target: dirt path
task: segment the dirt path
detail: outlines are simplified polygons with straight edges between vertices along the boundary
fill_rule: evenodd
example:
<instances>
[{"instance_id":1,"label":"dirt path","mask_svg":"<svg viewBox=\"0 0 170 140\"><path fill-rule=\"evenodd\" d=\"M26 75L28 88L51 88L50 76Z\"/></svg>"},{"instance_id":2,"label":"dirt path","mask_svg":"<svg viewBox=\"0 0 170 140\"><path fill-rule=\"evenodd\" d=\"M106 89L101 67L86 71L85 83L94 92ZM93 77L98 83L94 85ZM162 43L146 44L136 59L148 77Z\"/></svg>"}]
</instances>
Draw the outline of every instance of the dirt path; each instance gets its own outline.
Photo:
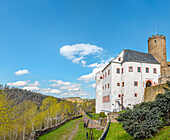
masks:
<instances>
[{"instance_id":1,"label":"dirt path","mask_svg":"<svg viewBox=\"0 0 170 140\"><path fill-rule=\"evenodd\" d=\"M78 128L80 121L81 121L83 120L79 120L75 129L71 134L68 139L68 140L72 140L74 135L78 130Z\"/></svg>"}]
</instances>

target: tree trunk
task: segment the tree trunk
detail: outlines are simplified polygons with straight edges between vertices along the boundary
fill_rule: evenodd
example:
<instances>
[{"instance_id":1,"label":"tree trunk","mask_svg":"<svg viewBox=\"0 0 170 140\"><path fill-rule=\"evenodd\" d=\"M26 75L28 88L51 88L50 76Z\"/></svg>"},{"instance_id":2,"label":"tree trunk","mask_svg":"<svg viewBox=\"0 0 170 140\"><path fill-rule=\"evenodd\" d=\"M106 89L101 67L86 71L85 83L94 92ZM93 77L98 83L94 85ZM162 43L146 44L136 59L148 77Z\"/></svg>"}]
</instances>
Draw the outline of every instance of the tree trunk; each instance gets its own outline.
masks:
<instances>
[{"instance_id":1,"label":"tree trunk","mask_svg":"<svg viewBox=\"0 0 170 140\"><path fill-rule=\"evenodd\" d=\"M18 126L17 124L16 135L15 140L17 140L18 134Z\"/></svg>"},{"instance_id":2,"label":"tree trunk","mask_svg":"<svg viewBox=\"0 0 170 140\"><path fill-rule=\"evenodd\" d=\"M40 123L40 130L42 130L42 123Z\"/></svg>"},{"instance_id":3,"label":"tree trunk","mask_svg":"<svg viewBox=\"0 0 170 140\"><path fill-rule=\"evenodd\" d=\"M53 125L53 118L51 118L51 128Z\"/></svg>"},{"instance_id":4,"label":"tree trunk","mask_svg":"<svg viewBox=\"0 0 170 140\"><path fill-rule=\"evenodd\" d=\"M34 130L34 122L32 120L31 124L32 122L32 133Z\"/></svg>"},{"instance_id":5,"label":"tree trunk","mask_svg":"<svg viewBox=\"0 0 170 140\"><path fill-rule=\"evenodd\" d=\"M6 140L6 134L4 134L4 140Z\"/></svg>"},{"instance_id":6,"label":"tree trunk","mask_svg":"<svg viewBox=\"0 0 170 140\"><path fill-rule=\"evenodd\" d=\"M23 140L25 140L25 124L23 127Z\"/></svg>"}]
</instances>

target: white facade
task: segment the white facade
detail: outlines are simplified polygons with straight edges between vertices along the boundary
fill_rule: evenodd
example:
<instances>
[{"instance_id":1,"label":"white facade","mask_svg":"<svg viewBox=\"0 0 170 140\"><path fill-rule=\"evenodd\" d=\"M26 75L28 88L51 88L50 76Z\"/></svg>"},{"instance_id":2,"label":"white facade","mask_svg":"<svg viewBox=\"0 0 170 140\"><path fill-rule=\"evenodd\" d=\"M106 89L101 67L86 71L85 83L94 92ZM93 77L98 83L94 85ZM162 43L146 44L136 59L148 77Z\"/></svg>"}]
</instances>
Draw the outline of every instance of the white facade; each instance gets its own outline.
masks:
<instances>
[{"instance_id":1,"label":"white facade","mask_svg":"<svg viewBox=\"0 0 170 140\"><path fill-rule=\"evenodd\" d=\"M124 58L128 58L130 56L126 57L125 57L123 52L127 50L123 50L117 57L117 58L113 60L100 72L96 74L96 113L103 112L107 112L120 111L121 107L121 103L126 109L128 107L133 108L133 105L137 104L142 102L144 97L144 88L146 87L146 83L153 85L151 86L157 85L159 76L160 76L160 64L152 61L150 63L144 61L139 62L139 59L131 61L125 61ZM131 52L134 53L138 54L142 56L147 56L147 54L142 53L128 50L129 55ZM148 53L149 59L151 58L151 60L155 58L152 58ZM100 83L98 80L100 74ZM140 58L141 60L145 58ZM102 75L102 80L101 78Z\"/></svg>"},{"instance_id":2,"label":"white facade","mask_svg":"<svg viewBox=\"0 0 170 140\"><path fill-rule=\"evenodd\" d=\"M95 81L96 79L96 83L97 87L96 85L96 92L95 90L96 94L96 105L95 103L96 109L96 113L100 113L101 112L102 104L102 72L98 72L98 74L97 72L95 77L96 77Z\"/></svg>"}]
</instances>

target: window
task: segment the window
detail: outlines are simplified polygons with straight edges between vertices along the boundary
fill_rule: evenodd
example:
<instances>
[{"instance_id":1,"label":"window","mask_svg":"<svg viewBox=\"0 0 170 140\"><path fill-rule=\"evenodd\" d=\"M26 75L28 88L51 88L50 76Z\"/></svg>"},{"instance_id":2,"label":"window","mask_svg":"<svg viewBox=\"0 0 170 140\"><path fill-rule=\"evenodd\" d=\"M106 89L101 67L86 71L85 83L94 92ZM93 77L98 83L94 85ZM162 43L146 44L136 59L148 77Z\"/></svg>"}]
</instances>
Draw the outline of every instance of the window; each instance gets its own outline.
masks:
<instances>
[{"instance_id":1,"label":"window","mask_svg":"<svg viewBox=\"0 0 170 140\"><path fill-rule=\"evenodd\" d=\"M102 79L102 76L100 76L100 79Z\"/></svg>"},{"instance_id":2,"label":"window","mask_svg":"<svg viewBox=\"0 0 170 140\"><path fill-rule=\"evenodd\" d=\"M138 86L138 82L136 81L134 81L134 86Z\"/></svg>"},{"instance_id":3,"label":"window","mask_svg":"<svg viewBox=\"0 0 170 140\"><path fill-rule=\"evenodd\" d=\"M149 68L146 68L146 73L149 73Z\"/></svg>"},{"instance_id":4,"label":"window","mask_svg":"<svg viewBox=\"0 0 170 140\"><path fill-rule=\"evenodd\" d=\"M124 96L124 94L121 95Z\"/></svg>"},{"instance_id":5,"label":"window","mask_svg":"<svg viewBox=\"0 0 170 140\"><path fill-rule=\"evenodd\" d=\"M110 102L110 95L108 95L107 98L107 102Z\"/></svg>"},{"instance_id":6,"label":"window","mask_svg":"<svg viewBox=\"0 0 170 140\"><path fill-rule=\"evenodd\" d=\"M108 70L108 75L110 75L110 70Z\"/></svg>"},{"instance_id":7,"label":"window","mask_svg":"<svg viewBox=\"0 0 170 140\"><path fill-rule=\"evenodd\" d=\"M118 61L121 61L121 58L119 58Z\"/></svg>"},{"instance_id":8,"label":"window","mask_svg":"<svg viewBox=\"0 0 170 140\"><path fill-rule=\"evenodd\" d=\"M104 87L103 85L103 89L104 91Z\"/></svg>"},{"instance_id":9,"label":"window","mask_svg":"<svg viewBox=\"0 0 170 140\"><path fill-rule=\"evenodd\" d=\"M108 84L108 89L109 87L109 82Z\"/></svg>"},{"instance_id":10,"label":"window","mask_svg":"<svg viewBox=\"0 0 170 140\"><path fill-rule=\"evenodd\" d=\"M120 83L117 83L117 86L120 86Z\"/></svg>"},{"instance_id":11,"label":"window","mask_svg":"<svg viewBox=\"0 0 170 140\"><path fill-rule=\"evenodd\" d=\"M105 71L105 76L106 78L107 74Z\"/></svg>"},{"instance_id":12,"label":"window","mask_svg":"<svg viewBox=\"0 0 170 140\"><path fill-rule=\"evenodd\" d=\"M153 73L157 73L156 68L153 68Z\"/></svg>"},{"instance_id":13,"label":"window","mask_svg":"<svg viewBox=\"0 0 170 140\"><path fill-rule=\"evenodd\" d=\"M105 90L106 88L106 83L105 85Z\"/></svg>"},{"instance_id":14,"label":"window","mask_svg":"<svg viewBox=\"0 0 170 140\"><path fill-rule=\"evenodd\" d=\"M103 102L110 102L110 95L106 96L103 97Z\"/></svg>"},{"instance_id":15,"label":"window","mask_svg":"<svg viewBox=\"0 0 170 140\"><path fill-rule=\"evenodd\" d=\"M123 67L122 69L122 75L123 73Z\"/></svg>"},{"instance_id":16,"label":"window","mask_svg":"<svg viewBox=\"0 0 170 140\"><path fill-rule=\"evenodd\" d=\"M131 66L129 66L129 72L133 72L133 67Z\"/></svg>"},{"instance_id":17,"label":"window","mask_svg":"<svg viewBox=\"0 0 170 140\"><path fill-rule=\"evenodd\" d=\"M119 93L118 95L119 99L121 96Z\"/></svg>"},{"instance_id":18,"label":"window","mask_svg":"<svg viewBox=\"0 0 170 140\"><path fill-rule=\"evenodd\" d=\"M124 87L124 82L122 82L122 87Z\"/></svg>"},{"instance_id":19,"label":"window","mask_svg":"<svg viewBox=\"0 0 170 140\"><path fill-rule=\"evenodd\" d=\"M103 75L103 80L104 78L104 73Z\"/></svg>"},{"instance_id":20,"label":"window","mask_svg":"<svg viewBox=\"0 0 170 140\"><path fill-rule=\"evenodd\" d=\"M155 43L158 41L154 40Z\"/></svg>"},{"instance_id":21,"label":"window","mask_svg":"<svg viewBox=\"0 0 170 140\"><path fill-rule=\"evenodd\" d=\"M134 97L137 97L137 93L136 94L135 92Z\"/></svg>"},{"instance_id":22,"label":"window","mask_svg":"<svg viewBox=\"0 0 170 140\"><path fill-rule=\"evenodd\" d=\"M117 68L117 73L120 74L120 68Z\"/></svg>"},{"instance_id":23,"label":"window","mask_svg":"<svg viewBox=\"0 0 170 140\"><path fill-rule=\"evenodd\" d=\"M137 72L141 72L141 67L137 67Z\"/></svg>"}]
</instances>

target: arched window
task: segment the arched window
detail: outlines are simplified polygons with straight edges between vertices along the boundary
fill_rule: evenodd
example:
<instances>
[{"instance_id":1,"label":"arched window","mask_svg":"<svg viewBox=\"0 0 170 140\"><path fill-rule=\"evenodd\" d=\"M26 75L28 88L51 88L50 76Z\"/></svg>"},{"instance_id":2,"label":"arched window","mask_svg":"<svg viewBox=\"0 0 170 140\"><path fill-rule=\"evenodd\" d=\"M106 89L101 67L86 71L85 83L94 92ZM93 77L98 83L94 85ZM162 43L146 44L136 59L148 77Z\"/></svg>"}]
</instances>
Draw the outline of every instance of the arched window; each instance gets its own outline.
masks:
<instances>
[{"instance_id":1,"label":"arched window","mask_svg":"<svg viewBox=\"0 0 170 140\"><path fill-rule=\"evenodd\" d=\"M151 87L152 85L151 81L147 81L146 83L146 87Z\"/></svg>"}]
</instances>

